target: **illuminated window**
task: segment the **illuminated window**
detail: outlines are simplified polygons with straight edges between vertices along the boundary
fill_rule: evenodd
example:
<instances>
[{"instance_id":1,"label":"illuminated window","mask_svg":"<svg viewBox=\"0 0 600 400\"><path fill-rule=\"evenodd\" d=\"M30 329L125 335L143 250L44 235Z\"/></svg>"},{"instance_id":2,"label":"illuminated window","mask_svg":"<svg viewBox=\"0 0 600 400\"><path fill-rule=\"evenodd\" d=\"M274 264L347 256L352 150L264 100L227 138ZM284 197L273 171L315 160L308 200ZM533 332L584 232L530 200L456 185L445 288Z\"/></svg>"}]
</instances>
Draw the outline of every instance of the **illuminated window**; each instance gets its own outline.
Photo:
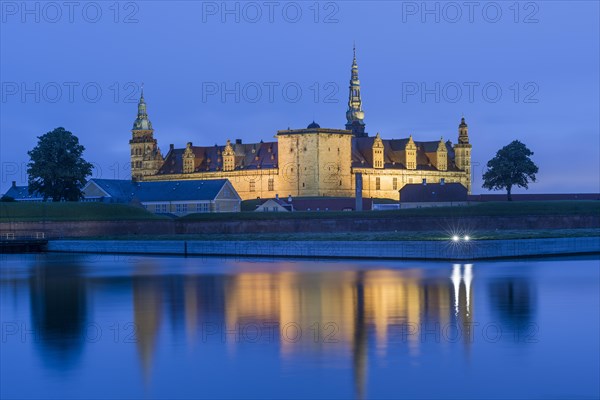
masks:
<instances>
[{"instance_id":1,"label":"illuminated window","mask_svg":"<svg viewBox=\"0 0 600 400\"><path fill-rule=\"evenodd\" d=\"M254 192L255 190L255 181L250 181L249 184L249 190L250 192Z\"/></svg>"},{"instance_id":2,"label":"illuminated window","mask_svg":"<svg viewBox=\"0 0 600 400\"><path fill-rule=\"evenodd\" d=\"M394 177L393 180L393 190L397 190L398 187L397 182L398 182L396 177Z\"/></svg>"},{"instance_id":3,"label":"illuminated window","mask_svg":"<svg viewBox=\"0 0 600 400\"><path fill-rule=\"evenodd\" d=\"M274 178L269 178L268 181L268 189L269 191L273 191L274 189Z\"/></svg>"},{"instance_id":4,"label":"illuminated window","mask_svg":"<svg viewBox=\"0 0 600 400\"><path fill-rule=\"evenodd\" d=\"M380 190L381 186L380 188L381 185L380 183L380 179L378 176L376 179L376 190Z\"/></svg>"}]
</instances>

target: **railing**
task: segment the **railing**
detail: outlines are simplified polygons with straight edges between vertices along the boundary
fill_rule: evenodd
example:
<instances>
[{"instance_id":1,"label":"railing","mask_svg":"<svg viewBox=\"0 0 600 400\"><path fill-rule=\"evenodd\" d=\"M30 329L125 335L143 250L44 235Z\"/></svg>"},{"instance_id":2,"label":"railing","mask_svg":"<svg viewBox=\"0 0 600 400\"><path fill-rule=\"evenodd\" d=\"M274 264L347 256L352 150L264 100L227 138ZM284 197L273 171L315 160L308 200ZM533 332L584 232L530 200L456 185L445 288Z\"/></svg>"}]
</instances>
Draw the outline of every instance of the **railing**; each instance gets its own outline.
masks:
<instances>
[{"instance_id":1,"label":"railing","mask_svg":"<svg viewBox=\"0 0 600 400\"><path fill-rule=\"evenodd\" d=\"M45 232L36 232L24 234L25 233L15 234L15 232L0 232L0 240L23 240L27 239L44 240L46 239Z\"/></svg>"}]
</instances>

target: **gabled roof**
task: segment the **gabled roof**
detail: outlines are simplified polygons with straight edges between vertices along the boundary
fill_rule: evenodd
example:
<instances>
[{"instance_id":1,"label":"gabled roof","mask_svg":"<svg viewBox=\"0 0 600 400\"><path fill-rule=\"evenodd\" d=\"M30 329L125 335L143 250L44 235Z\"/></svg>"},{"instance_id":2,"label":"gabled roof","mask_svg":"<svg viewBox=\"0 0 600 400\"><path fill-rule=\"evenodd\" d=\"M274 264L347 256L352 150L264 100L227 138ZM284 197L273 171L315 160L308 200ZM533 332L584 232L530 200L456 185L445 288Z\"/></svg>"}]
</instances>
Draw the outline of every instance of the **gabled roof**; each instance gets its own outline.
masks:
<instances>
[{"instance_id":1,"label":"gabled roof","mask_svg":"<svg viewBox=\"0 0 600 400\"><path fill-rule=\"evenodd\" d=\"M171 181L143 182L136 182L128 180L91 179L86 186L93 184L102 189L109 196L117 201L122 202L138 201L141 202L176 201L209 200L214 200L225 185L229 185L235 194L235 190L227 179L209 180L193 180Z\"/></svg>"},{"instance_id":2,"label":"gabled roof","mask_svg":"<svg viewBox=\"0 0 600 400\"><path fill-rule=\"evenodd\" d=\"M274 206L276 205L286 210L287 211L293 211L293 204L282 200L277 198L273 198L275 199L268 199L266 200L258 206L257 205L257 210L261 209L262 208L270 206Z\"/></svg>"},{"instance_id":3,"label":"gabled roof","mask_svg":"<svg viewBox=\"0 0 600 400\"><path fill-rule=\"evenodd\" d=\"M406 169L405 147L409 139L404 137L403 139L382 139L384 146L384 168L389 169ZM374 137L354 137L352 140L352 166L356 168L373 168L372 149ZM440 141L414 141L417 148L417 170L436 170L426 153L436 153ZM448 154L447 170L452 171L458 170L454 162L454 151L452 147L452 143L449 141L445 143Z\"/></svg>"},{"instance_id":4,"label":"gabled roof","mask_svg":"<svg viewBox=\"0 0 600 400\"><path fill-rule=\"evenodd\" d=\"M243 143L231 143L235 153L235 170L243 170L272 169L277 168L278 154L278 142ZM223 166L222 154L226 146L190 146L195 156L194 163L194 172L209 172L222 170ZM169 151L162 166L157 173L158 175L179 174L183 173L183 156L185 152L185 148L173 149Z\"/></svg>"},{"instance_id":5,"label":"gabled roof","mask_svg":"<svg viewBox=\"0 0 600 400\"><path fill-rule=\"evenodd\" d=\"M104 192L108 196L119 202L130 202L136 189L135 182L130 180L100 179L94 178L89 180L83 189L84 193L87 187L93 184Z\"/></svg>"},{"instance_id":6,"label":"gabled roof","mask_svg":"<svg viewBox=\"0 0 600 400\"><path fill-rule=\"evenodd\" d=\"M4 195L12 198L16 200L43 200L43 195L36 191L30 194L28 190L28 186L20 186L12 185Z\"/></svg>"}]
</instances>

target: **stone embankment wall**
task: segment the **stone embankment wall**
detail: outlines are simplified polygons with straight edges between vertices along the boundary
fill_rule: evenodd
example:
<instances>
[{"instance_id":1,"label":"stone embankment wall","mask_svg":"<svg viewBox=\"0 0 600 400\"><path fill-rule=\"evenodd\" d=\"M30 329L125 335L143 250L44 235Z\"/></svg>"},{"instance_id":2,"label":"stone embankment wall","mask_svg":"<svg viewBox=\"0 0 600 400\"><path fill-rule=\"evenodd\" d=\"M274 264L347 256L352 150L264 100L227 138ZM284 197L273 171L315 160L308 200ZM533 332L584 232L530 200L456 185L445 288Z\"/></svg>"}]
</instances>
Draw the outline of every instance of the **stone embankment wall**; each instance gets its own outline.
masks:
<instances>
[{"instance_id":1,"label":"stone embankment wall","mask_svg":"<svg viewBox=\"0 0 600 400\"><path fill-rule=\"evenodd\" d=\"M48 251L59 252L156 255L163 254L186 256L289 257L394 259L425 259L470 260L496 258L595 253L600 252L600 237L582 237L576 238L523 239L519 240L490 240L453 243L449 241L409 241L379 242L314 241L171 241L149 240L151 241L111 240L57 240L48 242Z\"/></svg>"},{"instance_id":2,"label":"stone embankment wall","mask_svg":"<svg viewBox=\"0 0 600 400\"><path fill-rule=\"evenodd\" d=\"M36 222L0 222L0 232L15 232L15 235L23 234L27 235L37 232L44 232L47 238L71 238L101 236L136 235L208 234L213 233L289 233L312 232L371 232L394 231L454 231L458 230L477 231L536 229L557 229L600 228L600 216L580 216L576 215L481 217L441 218L435 217L401 217L385 218L382 214L382 218L340 218L233 220L192 221L170 220L146 221L78 221Z\"/></svg>"}]
</instances>

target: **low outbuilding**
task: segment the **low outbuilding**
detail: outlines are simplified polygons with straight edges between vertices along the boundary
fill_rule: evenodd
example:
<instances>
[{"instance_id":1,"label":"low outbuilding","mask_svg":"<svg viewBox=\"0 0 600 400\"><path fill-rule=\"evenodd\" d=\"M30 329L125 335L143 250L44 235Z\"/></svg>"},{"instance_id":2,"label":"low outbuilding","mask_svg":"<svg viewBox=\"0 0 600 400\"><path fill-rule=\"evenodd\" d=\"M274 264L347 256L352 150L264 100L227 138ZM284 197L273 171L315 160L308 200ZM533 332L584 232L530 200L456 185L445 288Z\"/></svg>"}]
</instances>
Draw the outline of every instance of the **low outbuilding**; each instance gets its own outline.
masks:
<instances>
[{"instance_id":1,"label":"low outbuilding","mask_svg":"<svg viewBox=\"0 0 600 400\"><path fill-rule=\"evenodd\" d=\"M172 214L178 216L194 213L233 212L240 212L241 198L227 179L211 180L184 180L178 181L138 182L129 180L95 179L89 180L82 190L84 195L84 201L89 201L109 203L129 203L140 204L149 211L158 214Z\"/></svg>"}]
</instances>

